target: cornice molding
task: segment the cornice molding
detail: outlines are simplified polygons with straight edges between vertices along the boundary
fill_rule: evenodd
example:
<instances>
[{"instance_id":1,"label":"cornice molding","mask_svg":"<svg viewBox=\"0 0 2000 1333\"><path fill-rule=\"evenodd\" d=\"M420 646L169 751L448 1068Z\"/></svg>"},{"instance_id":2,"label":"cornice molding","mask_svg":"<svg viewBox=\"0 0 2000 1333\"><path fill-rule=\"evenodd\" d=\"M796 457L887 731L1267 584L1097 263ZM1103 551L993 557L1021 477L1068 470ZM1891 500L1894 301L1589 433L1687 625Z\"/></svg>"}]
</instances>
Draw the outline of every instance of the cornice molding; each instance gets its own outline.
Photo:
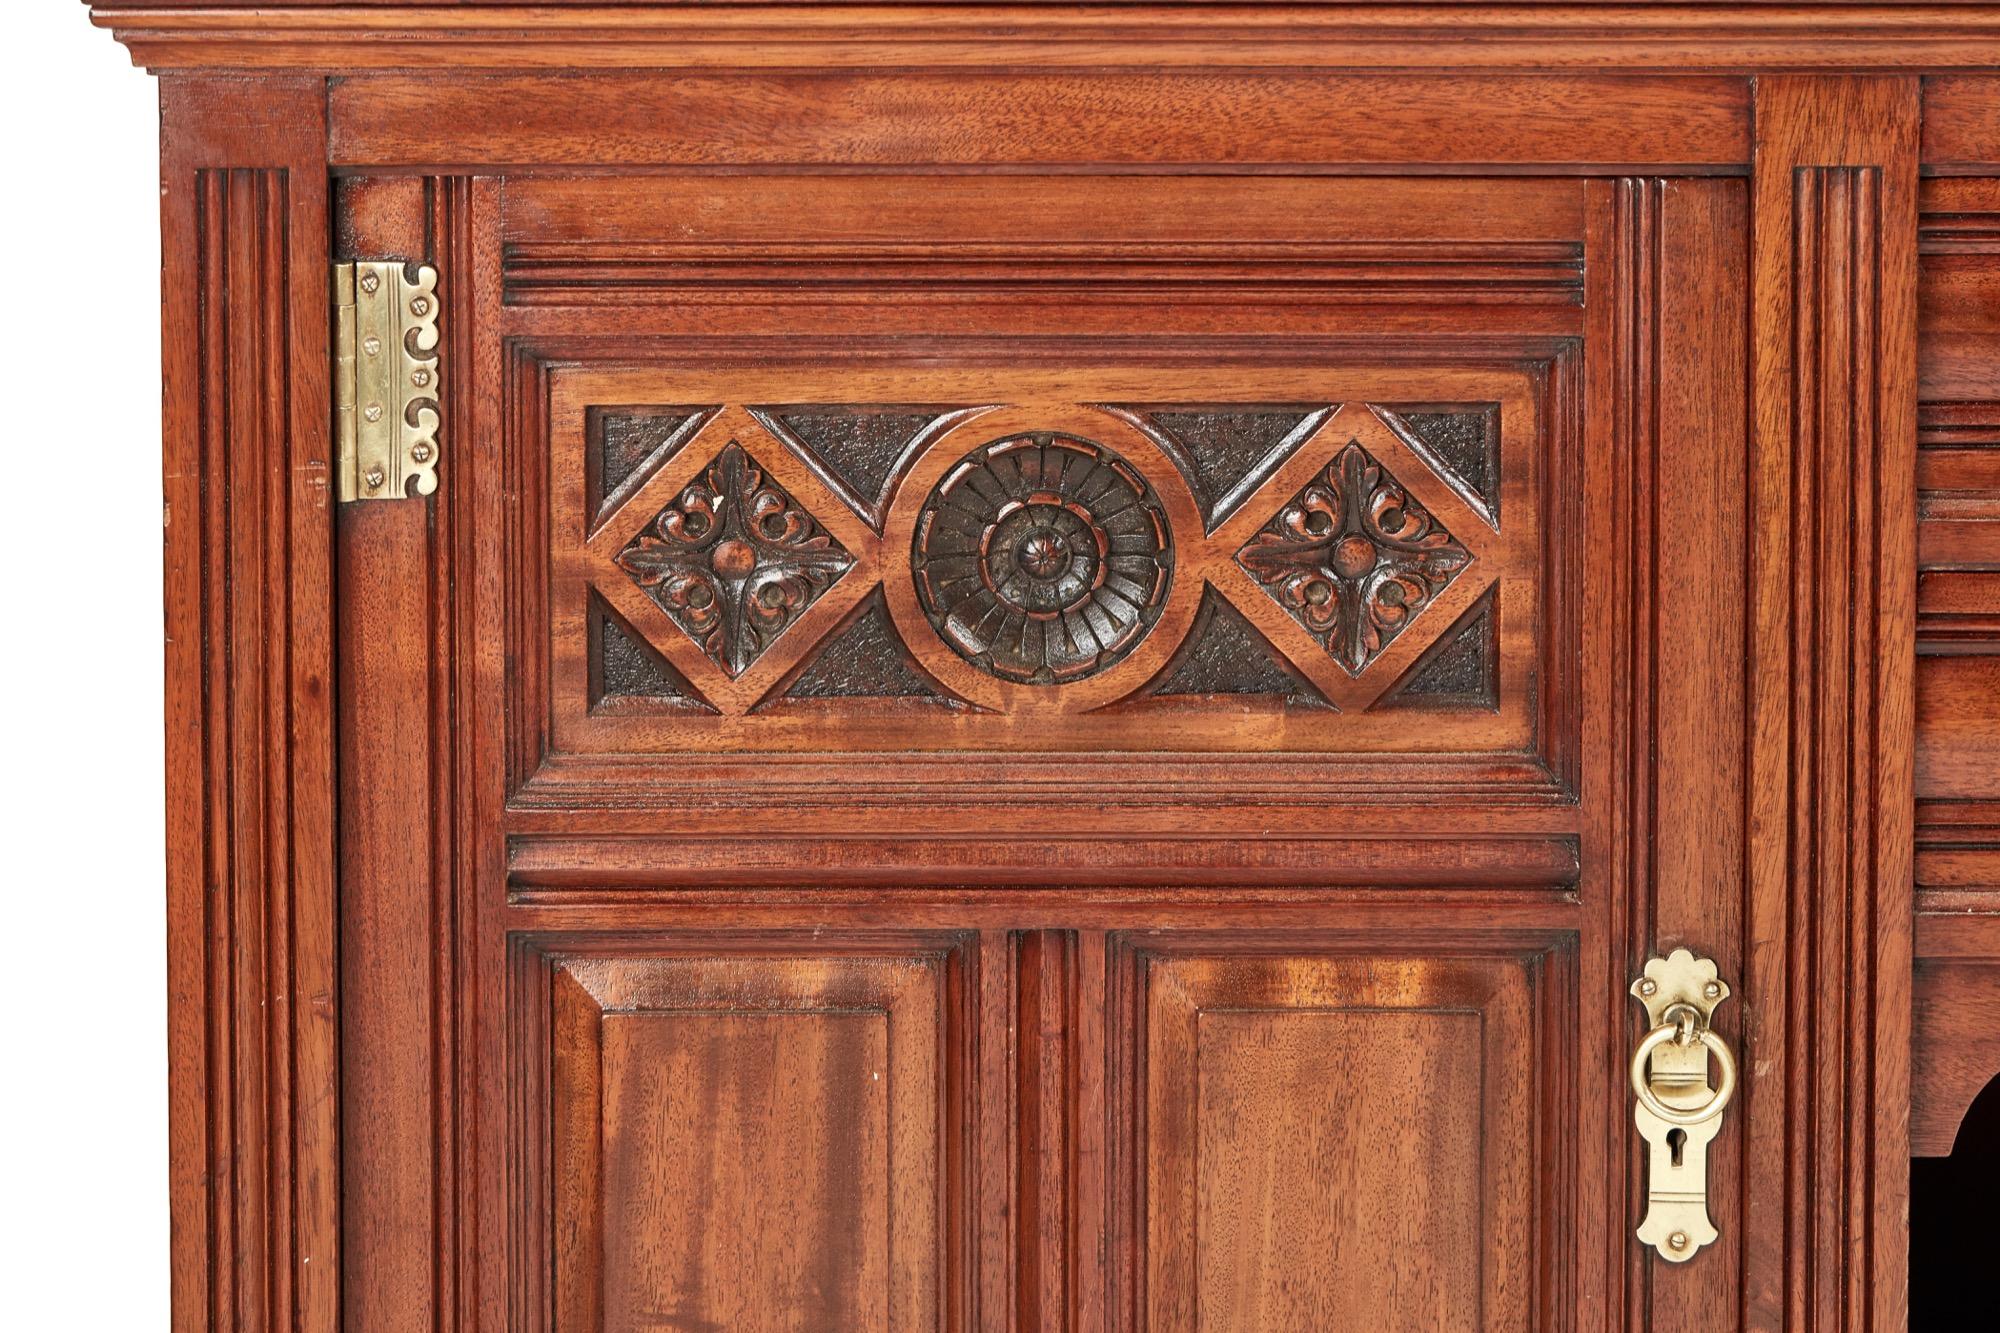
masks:
<instances>
[{"instance_id":1,"label":"cornice molding","mask_svg":"<svg viewBox=\"0 0 2000 1333\"><path fill-rule=\"evenodd\" d=\"M1056 67L1178 66L1763 71L2000 69L2000 4L1892 4L1358 5L1152 4L706 5L326 3L281 6L129 0L92 6L92 21L111 30L147 68L366 69Z\"/></svg>"}]
</instances>

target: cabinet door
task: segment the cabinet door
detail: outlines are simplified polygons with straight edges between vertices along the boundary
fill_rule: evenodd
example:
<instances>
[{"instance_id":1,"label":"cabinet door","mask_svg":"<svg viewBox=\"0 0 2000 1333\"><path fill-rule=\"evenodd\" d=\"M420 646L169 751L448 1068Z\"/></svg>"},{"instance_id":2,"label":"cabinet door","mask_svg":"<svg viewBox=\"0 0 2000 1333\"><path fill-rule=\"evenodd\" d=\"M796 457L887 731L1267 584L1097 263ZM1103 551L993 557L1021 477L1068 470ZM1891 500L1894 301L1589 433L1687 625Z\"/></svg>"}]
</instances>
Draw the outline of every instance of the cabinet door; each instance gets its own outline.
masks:
<instances>
[{"instance_id":1,"label":"cabinet door","mask_svg":"<svg viewBox=\"0 0 2000 1333\"><path fill-rule=\"evenodd\" d=\"M1852 263L1905 186L1782 135L1868 82L1771 86L1769 178L1746 179L1748 86L1729 78L1671 85L1685 114L1642 120L1693 174L1641 177L1593 164L1648 81L1409 85L1410 107L1486 94L1509 171L1417 163L1407 105L1341 160L1313 112L1355 130L1396 80L1224 79L1239 108L1295 126L1287 161L1150 170L1142 137L1103 137L1087 170L1076 123L1133 125L1137 106L1022 75L949 86L918 75L849 89L898 133L847 140L786 76L691 130L695 84L622 75L429 87L469 129L446 175L380 115L394 75L336 84L329 97L343 247L439 267L446 461L435 496L343 510L343 820L344 1309L351 1329L1188 1330L1662 1327L1799 1300L1784 1247L1844 1186L1811 1149L1842 1113L1841 1047L1807 1030L1830 967L1894 955L1893 916L1872 945L1850 924L1894 838L1819 801L1862 756L1863 689L1795 662L1876 671L1838 569L1870 532L1877 401L1859 393L1876 290ZM1648 957L1680 945L1712 958L1735 992L1715 1025L1741 1055L1747 1106L1706 1146L1708 1209L1721 1238L1681 1264L1634 1241L1647 1185L1626 1065L1647 1024L1628 989ZM1235 151L1180 110L1160 114L1160 155ZM1797 338L1752 340L1757 291L1791 311ZM1795 1163L1778 1204L1750 1186Z\"/></svg>"}]
</instances>

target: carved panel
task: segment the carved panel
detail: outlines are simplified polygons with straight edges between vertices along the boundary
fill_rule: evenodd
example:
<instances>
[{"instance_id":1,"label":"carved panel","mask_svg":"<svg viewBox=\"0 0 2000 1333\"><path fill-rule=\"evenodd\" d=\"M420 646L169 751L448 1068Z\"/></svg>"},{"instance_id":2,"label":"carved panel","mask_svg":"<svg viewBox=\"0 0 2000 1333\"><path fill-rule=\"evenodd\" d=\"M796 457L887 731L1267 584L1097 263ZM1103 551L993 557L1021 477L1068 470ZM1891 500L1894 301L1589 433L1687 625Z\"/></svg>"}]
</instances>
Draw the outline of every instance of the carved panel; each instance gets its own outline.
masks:
<instances>
[{"instance_id":1,"label":"carved panel","mask_svg":"<svg viewBox=\"0 0 2000 1333\"><path fill-rule=\"evenodd\" d=\"M834 404L752 408L754 417L804 458L829 485L879 532L884 508L892 486L913 455L959 409Z\"/></svg>"},{"instance_id":2,"label":"carved panel","mask_svg":"<svg viewBox=\"0 0 2000 1333\"><path fill-rule=\"evenodd\" d=\"M1547 483L1560 441L1545 399L1576 381L1496 367L1360 371L1298 365L1192 369L743 368L562 371L552 375L554 662L559 679L580 679L584 710L553 698L558 749L611 750L850 748L1154 748L1531 753L1547 743L1533 685L1547 652L1543 598L1574 583L1551 577L1549 561L1576 548L1540 539ZM592 483L563 458L580 420L586 450L631 431L652 451L582 526L563 495ZM599 407L603 402L696 402L727 387L758 403L689 415ZM895 405L965 402L998 383L1013 387L1012 402L968 408ZM844 383L859 405L843 407L826 391ZM1170 381L1184 388L1184 406L1158 392Z\"/></svg>"},{"instance_id":3,"label":"carved panel","mask_svg":"<svg viewBox=\"0 0 2000 1333\"><path fill-rule=\"evenodd\" d=\"M1210 589L1205 592L1201 612L1184 648L1151 693L1160 697L1226 695L1271 695L1302 706L1324 706L1324 701L1311 687L1226 599Z\"/></svg>"},{"instance_id":4,"label":"carved panel","mask_svg":"<svg viewBox=\"0 0 2000 1333\"><path fill-rule=\"evenodd\" d=\"M1499 511L1499 458L1500 440L1498 404L1456 406L1399 407L1385 410L1385 416L1402 431L1406 439L1490 521L1497 522Z\"/></svg>"},{"instance_id":5,"label":"carved panel","mask_svg":"<svg viewBox=\"0 0 2000 1333\"><path fill-rule=\"evenodd\" d=\"M921 673L897 634L879 591L863 604L859 614L829 636L825 644L793 679L783 698L804 700L856 698L919 699L948 704L954 702Z\"/></svg>"},{"instance_id":6,"label":"carved panel","mask_svg":"<svg viewBox=\"0 0 2000 1333\"><path fill-rule=\"evenodd\" d=\"M1492 589L1427 651L1408 674L1385 696L1378 707L1427 708L1498 708L1500 662L1496 589Z\"/></svg>"},{"instance_id":7,"label":"carved panel","mask_svg":"<svg viewBox=\"0 0 2000 1333\"><path fill-rule=\"evenodd\" d=\"M1201 505L1210 531L1225 518L1324 421L1331 409L1323 405L1226 404L1130 406L1118 409L1155 438L1181 468Z\"/></svg>"},{"instance_id":8,"label":"carved panel","mask_svg":"<svg viewBox=\"0 0 2000 1333\"><path fill-rule=\"evenodd\" d=\"M712 713L713 709L702 700L692 686L639 634L593 595L592 602L592 658L595 679L591 693L594 704L627 700L643 700Z\"/></svg>"}]
</instances>

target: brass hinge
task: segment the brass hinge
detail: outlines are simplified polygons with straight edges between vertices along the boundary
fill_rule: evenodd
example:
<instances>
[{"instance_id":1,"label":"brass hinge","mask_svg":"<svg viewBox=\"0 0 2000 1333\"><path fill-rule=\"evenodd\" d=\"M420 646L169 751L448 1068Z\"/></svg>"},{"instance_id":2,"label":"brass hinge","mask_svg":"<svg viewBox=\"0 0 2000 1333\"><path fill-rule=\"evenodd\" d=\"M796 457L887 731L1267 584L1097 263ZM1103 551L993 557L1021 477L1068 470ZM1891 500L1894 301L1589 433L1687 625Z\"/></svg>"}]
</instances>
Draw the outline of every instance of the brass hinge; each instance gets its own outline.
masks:
<instances>
[{"instance_id":1,"label":"brass hinge","mask_svg":"<svg viewBox=\"0 0 2000 1333\"><path fill-rule=\"evenodd\" d=\"M334 387L338 454L336 470L339 500L402 499L412 492L424 496L436 491L440 386L437 271L428 266L410 268L395 261L343 263L334 265Z\"/></svg>"}]
</instances>

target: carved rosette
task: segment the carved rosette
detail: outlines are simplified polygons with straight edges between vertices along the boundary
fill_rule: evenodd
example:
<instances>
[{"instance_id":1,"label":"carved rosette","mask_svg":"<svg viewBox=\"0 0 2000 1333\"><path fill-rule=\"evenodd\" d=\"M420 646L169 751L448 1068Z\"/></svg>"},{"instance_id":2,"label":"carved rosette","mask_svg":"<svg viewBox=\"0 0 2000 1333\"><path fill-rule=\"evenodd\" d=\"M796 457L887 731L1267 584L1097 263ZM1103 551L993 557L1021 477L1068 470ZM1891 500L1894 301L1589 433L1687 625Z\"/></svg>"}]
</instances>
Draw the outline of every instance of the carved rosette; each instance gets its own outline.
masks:
<instances>
[{"instance_id":1,"label":"carved rosette","mask_svg":"<svg viewBox=\"0 0 2000 1333\"><path fill-rule=\"evenodd\" d=\"M1131 651L1158 619L1171 581L1174 560L1166 512L1145 479L1117 453L1088 441L1063 434L1037 433L1002 439L967 454L932 490L916 523L911 566L924 614L951 648L974 666L1004 680L1049 686L1081 679L1106 669Z\"/></svg>"},{"instance_id":2,"label":"carved rosette","mask_svg":"<svg viewBox=\"0 0 2000 1333\"><path fill-rule=\"evenodd\" d=\"M1351 674L1359 675L1469 563L1473 557L1371 454L1353 441L1238 552L1238 563Z\"/></svg>"},{"instance_id":3,"label":"carved rosette","mask_svg":"<svg viewBox=\"0 0 2000 1333\"><path fill-rule=\"evenodd\" d=\"M735 677L756 660L853 562L853 558L734 441L617 555L617 564L722 668Z\"/></svg>"}]
</instances>

